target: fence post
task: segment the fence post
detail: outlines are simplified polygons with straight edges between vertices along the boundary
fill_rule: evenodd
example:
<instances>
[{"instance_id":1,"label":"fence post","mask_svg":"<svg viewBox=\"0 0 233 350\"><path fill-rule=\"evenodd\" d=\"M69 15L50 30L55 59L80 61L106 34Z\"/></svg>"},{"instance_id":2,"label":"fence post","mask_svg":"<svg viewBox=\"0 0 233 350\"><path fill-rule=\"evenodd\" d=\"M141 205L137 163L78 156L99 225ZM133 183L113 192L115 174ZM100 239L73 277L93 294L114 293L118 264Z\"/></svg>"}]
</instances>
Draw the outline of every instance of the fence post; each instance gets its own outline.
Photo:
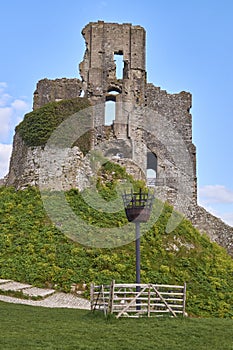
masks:
<instances>
[{"instance_id":1,"label":"fence post","mask_svg":"<svg viewBox=\"0 0 233 350\"><path fill-rule=\"evenodd\" d=\"M93 311L94 303L94 283L91 283L90 288L90 297L91 307L91 311Z\"/></svg>"},{"instance_id":2,"label":"fence post","mask_svg":"<svg viewBox=\"0 0 233 350\"><path fill-rule=\"evenodd\" d=\"M151 286L152 285L148 284L148 297L147 301L148 299L147 313L147 317L150 317L150 290Z\"/></svg>"},{"instance_id":3,"label":"fence post","mask_svg":"<svg viewBox=\"0 0 233 350\"><path fill-rule=\"evenodd\" d=\"M151 286L149 283L148 288L148 317L150 317L150 304L151 290Z\"/></svg>"},{"instance_id":4,"label":"fence post","mask_svg":"<svg viewBox=\"0 0 233 350\"><path fill-rule=\"evenodd\" d=\"M185 311L186 297L186 283L184 283L184 287L183 294L184 292L183 297L183 316L185 316Z\"/></svg>"},{"instance_id":5,"label":"fence post","mask_svg":"<svg viewBox=\"0 0 233 350\"><path fill-rule=\"evenodd\" d=\"M105 300L105 293L104 286L102 283L101 287L102 297L102 301L103 305L102 303L104 310L104 314L106 317L107 313L107 312Z\"/></svg>"},{"instance_id":6,"label":"fence post","mask_svg":"<svg viewBox=\"0 0 233 350\"><path fill-rule=\"evenodd\" d=\"M114 279L111 283L109 293L109 298L108 309L108 313L112 313L111 314L113 313L114 297L114 293L115 281Z\"/></svg>"}]
</instances>

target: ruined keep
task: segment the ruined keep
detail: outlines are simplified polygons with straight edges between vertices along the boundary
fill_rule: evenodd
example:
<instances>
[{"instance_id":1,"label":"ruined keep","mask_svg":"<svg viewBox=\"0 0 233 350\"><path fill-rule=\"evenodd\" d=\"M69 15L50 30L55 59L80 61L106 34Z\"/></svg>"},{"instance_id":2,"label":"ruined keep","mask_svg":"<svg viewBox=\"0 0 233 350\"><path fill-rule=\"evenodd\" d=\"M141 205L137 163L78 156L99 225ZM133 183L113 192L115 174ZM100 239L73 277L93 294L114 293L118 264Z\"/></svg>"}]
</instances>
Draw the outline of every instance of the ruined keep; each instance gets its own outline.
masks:
<instances>
[{"instance_id":1,"label":"ruined keep","mask_svg":"<svg viewBox=\"0 0 233 350\"><path fill-rule=\"evenodd\" d=\"M146 36L144 28L130 24L106 23L102 21L85 25L82 33L86 43L86 49L83 60L79 65L81 80L64 78L55 80L43 79L38 82L34 96L33 110L36 110L50 102L61 101L78 97L87 99L92 107L91 122L93 133L91 149L100 150L105 157L122 165L137 178L147 180L148 184L154 187L156 196L164 200L168 200L175 208L186 216L197 227L202 231L206 231L212 239L228 249L229 253L233 254L233 229L197 205L196 149L192 141L192 118L190 111L192 104L191 94L183 91L176 94L170 94L148 82L145 64ZM52 189L62 189L67 190L73 187L82 189L89 185L89 178L93 175L89 160L76 145L68 149L60 151L54 156L47 160L49 170L44 173L43 184ZM38 185L39 177L40 163L45 147L28 147L19 132L16 131L9 173L5 181L6 185L12 185L18 188L23 188L28 185ZM107 121L107 105L110 101L114 106L114 117L112 123ZM122 62L121 76L118 76L117 67L119 57Z\"/></svg>"}]
</instances>

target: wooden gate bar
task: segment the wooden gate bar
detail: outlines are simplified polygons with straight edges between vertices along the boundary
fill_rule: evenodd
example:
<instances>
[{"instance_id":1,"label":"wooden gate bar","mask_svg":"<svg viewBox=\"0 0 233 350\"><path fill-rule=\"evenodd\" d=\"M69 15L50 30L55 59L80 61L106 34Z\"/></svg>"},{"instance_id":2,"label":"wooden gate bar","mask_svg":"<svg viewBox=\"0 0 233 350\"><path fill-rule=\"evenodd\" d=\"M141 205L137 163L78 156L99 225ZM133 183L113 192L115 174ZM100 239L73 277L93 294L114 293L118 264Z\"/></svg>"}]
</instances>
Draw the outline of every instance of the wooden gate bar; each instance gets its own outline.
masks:
<instances>
[{"instance_id":1,"label":"wooden gate bar","mask_svg":"<svg viewBox=\"0 0 233 350\"><path fill-rule=\"evenodd\" d=\"M133 304L137 299L144 291L146 288L146 287L140 291L132 300L125 308L126 309L124 309L115 317L118 318L129 309L130 306L133 305Z\"/></svg>"},{"instance_id":2,"label":"wooden gate bar","mask_svg":"<svg viewBox=\"0 0 233 350\"><path fill-rule=\"evenodd\" d=\"M149 317L154 316L161 316L166 313L170 313L173 317L177 317L177 314L181 314L185 317L186 291L186 283L182 286L178 285L139 284L116 284L114 280L110 285L98 285L100 286L91 285L91 310L102 310L105 314L110 313L115 313L117 318L124 316L133 317L145 316ZM138 299L140 302L140 310L138 310L136 306ZM140 292L137 292L137 287L140 287Z\"/></svg>"},{"instance_id":3,"label":"wooden gate bar","mask_svg":"<svg viewBox=\"0 0 233 350\"><path fill-rule=\"evenodd\" d=\"M152 287L155 291L166 306L173 315L175 318L176 316L176 315L171 308L167 303L166 301L155 287L152 285Z\"/></svg>"}]
</instances>

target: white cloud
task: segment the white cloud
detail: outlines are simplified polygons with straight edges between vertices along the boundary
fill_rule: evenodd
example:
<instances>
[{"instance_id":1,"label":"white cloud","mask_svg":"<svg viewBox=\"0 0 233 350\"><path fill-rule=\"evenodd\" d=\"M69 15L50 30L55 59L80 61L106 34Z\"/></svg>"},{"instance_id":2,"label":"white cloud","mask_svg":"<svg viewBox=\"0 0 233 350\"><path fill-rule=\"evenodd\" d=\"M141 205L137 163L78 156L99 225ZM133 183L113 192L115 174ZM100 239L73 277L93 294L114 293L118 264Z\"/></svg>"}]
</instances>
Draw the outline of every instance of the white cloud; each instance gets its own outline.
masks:
<instances>
[{"instance_id":1,"label":"white cloud","mask_svg":"<svg viewBox=\"0 0 233 350\"><path fill-rule=\"evenodd\" d=\"M220 216L216 209L214 208L210 205L206 205L203 201L199 199L198 204L203 207L210 213L217 217L221 217Z\"/></svg>"},{"instance_id":2,"label":"white cloud","mask_svg":"<svg viewBox=\"0 0 233 350\"><path fill-rule=\"evenodd\" d=\"M7 84L3 82L0 82L0 143L7 143L11 142L15 127L23 118L24 113L30 108L23 98L17 99L19 98L14 98L6 91L7 87Z\"/></svg>"},{"instance_id":3,"label":"white cloud","mask_svg":"<svg viewBox=\"0 0 233 350\"><path fill-rule=\"evenodd\" d=\"M199 195L200 197L202 202L207 204L210 203L233 203L233 191L229 189L222 185L207 185L200 188L199 189Z\"/></svg>"},{"instance_id":4,"label":"white cloud","mask_svg":"<svg viewBox=\"0 0 233 350\"><path fill-rule=\"evenodd\" d=\"M7 84L4 82L0 82L0 107L5 106L11 97L8 93L5 92L6 88L7 88Z\"/></svg>"},{"instance_id":5,"label":"white cloud","mask_svg":"<svg viewBox=\"0 0 233 350\"><path fill-rule=\"evenodd\" d=\"M0 82L0 93L6 89L7 87L7 83L5 82Z\"/></svg>"},{"instance_id":6,"label":"white cloud","mask_svg":"<svg viewBox=\"0 0 233 350\"><path fill-rule=\"evenodd\" d=\"M25 101L18 99L14 100L11 104L11 105L15 110L24 111L28 109L28 105Z\"/></svg>"},{"instance_id":7,"label":"white cloud","mask_svg":"<svg viewBox=\"0 0 233 350\"><path fill-rule=\"evenodd\" d=\"M0 178L4 177L8 173L10 156L11 156L12 146L10 143L12 142L12 137L14 133L15 126L22 120L25 113L29 108L29 106L25 100L25 98L15 98L9 94L7 90L9 86L4 82L0 82Z\"/></svg>"},{"instance_id":8,"label":"white cloud","mask_svg":"<svg viewBox=\"0 0 233 350\"><path fill-rule=\"evenodd\" d=\"M202 206L209 212L215 216L220 218L226 223L231 226L233 226L233 191L230 189L222 185L207 185L202 187L198 189L199 198L198 203Z\"/></svg>"},{"instance_id":9,"label":"white cloud","mask_svg":"<svg viewBox=\"0 0 233 350\"><path fill-rule=\"evenodd\" d=\"M0 107L2 107L6 106L11 99L11 96L9 94L5 93L4 94L2 89L2 93L0 89Z\"/></svg>"},{"instance_id":10,"label":"white cloud","mask_svg":"<svg viewBox=\"0 0 233 350\"><path fill-rule=\"evenodd\" d=\"M13 113L12 108L8 107L1 107L0 110L0 137L1 141L5 141L8 137L10 130L11 118L13 117Z\"/></svg>"},{"instance_id":11,"label":"white cloud","mask_svg":"<svg viewBox=\"0 0 233 350\"><path fill-rule=\"evenodd\" d=\"M0 144L0 178L2 178L8 173L9 163L10 158L12 149L12 145L8 144Z\"/></svg>"},{"instance_id":12,"label":"white cloud","mask_svg":"<svg viewBox=\"0 0 233 350\"><path fill-rule=\"evenodd\" d=\"M233 227L233 212L227 212L223 214L222 217L223 221L224 221L229 225Z\"/></svg>"}]
</instances>

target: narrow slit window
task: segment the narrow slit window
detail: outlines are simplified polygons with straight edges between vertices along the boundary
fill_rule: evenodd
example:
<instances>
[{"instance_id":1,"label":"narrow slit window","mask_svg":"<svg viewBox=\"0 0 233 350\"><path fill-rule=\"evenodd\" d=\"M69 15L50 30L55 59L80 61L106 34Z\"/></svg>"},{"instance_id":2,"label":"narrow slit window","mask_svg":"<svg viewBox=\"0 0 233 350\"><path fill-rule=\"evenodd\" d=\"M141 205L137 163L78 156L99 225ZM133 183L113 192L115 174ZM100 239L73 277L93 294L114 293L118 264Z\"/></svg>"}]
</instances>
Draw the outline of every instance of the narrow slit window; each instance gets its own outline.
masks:
<instances>
[{"instance_id":1,"label":"narrow slit window","mask_svg":"<svg viewBox=\"0 0 233 350\"><path fill-rule=\"evenodd\" d=\"M115 102L110 100L111 101L106 101L105 104L105 123L106 127L108 125L112 125L115 119Z\"/></svg>"},{"instance_id":2,"label":"narrow slit window","mask_svg":"<svg viewBox=\"0 0 233 350\"><path fill-rule=\"evenodd\" d=\"M115 53L114 56L114 61L116 65L116 78L119 79L123 79L123 74L124 64L123 57L123 53Z\"/></svg>"},{"instance_id":3,"label":"narrow slit window","mask_svg":"<svg viewBox=\"0 0 233 350\"><path fill-rule=\"evenodd\" d=\"M150 152L148 152L147 155L147 185L150 186L155 186L156 182L157 172L157 157L154 153Z\"/></svg>"}]
</instances>

